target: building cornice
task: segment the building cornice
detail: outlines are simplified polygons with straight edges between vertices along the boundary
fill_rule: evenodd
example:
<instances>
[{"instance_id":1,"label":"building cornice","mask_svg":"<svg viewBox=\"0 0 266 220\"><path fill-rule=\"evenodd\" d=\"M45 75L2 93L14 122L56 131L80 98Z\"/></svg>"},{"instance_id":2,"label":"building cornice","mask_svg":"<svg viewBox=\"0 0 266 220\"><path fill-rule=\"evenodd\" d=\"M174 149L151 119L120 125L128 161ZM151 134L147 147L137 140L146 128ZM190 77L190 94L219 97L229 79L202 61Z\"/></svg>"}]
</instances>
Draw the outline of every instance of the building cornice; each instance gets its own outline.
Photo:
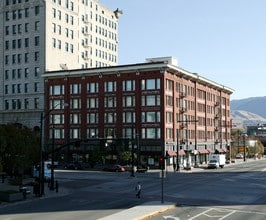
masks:
<instances>
[{"instance_id":1,"label":"building cornice","mask_svg":"<svg viewBox=\"0 0 266 220\"><path fill-rule=\"evenodd\" d=\"M122 65L106 67L95 68L83 69L61 70L55 71L50 71L46 72L43 76L45 79L62 77L63 78L67 77L92 76L99 75L103 76L104 75L109 75L117 73L121 74L133 72L138 72L140 73L146 71L159 71L163 73L166 72L171 73L184 78L204 85L208 85L210 87L215 88L221 91L230 95L235 91L228 87L203 77L196 73L192 73L179 67L163 62L148 62L146 63L132 64L126 65Z\"/></svg>"}]
</instances>

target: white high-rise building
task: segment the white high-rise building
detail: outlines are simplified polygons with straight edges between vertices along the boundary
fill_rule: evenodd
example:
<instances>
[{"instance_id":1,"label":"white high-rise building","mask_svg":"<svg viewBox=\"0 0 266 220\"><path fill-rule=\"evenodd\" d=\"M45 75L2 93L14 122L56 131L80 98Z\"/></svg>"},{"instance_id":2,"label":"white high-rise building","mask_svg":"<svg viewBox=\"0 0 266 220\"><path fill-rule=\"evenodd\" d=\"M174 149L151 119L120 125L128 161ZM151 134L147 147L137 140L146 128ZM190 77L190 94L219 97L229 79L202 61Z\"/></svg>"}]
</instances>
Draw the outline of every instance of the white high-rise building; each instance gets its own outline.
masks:
<instances>
[{"instance_id":1,"label":"white high-rise building","mask_svg":"<svg viewBox=\"0 0 266 220\"><path fill-rule=\"evenodd\" d=\"M46 71L100 67L118 65L118 20L122 12L118 10L113 11L100 4L99 0L0 0L0 6L1 10L0 27L0 84L0 124L11 123L19 123L31 127L40 126L40 116L45 107L44 102L44 81L42 76Z\"/></svg>"}]
</instances>

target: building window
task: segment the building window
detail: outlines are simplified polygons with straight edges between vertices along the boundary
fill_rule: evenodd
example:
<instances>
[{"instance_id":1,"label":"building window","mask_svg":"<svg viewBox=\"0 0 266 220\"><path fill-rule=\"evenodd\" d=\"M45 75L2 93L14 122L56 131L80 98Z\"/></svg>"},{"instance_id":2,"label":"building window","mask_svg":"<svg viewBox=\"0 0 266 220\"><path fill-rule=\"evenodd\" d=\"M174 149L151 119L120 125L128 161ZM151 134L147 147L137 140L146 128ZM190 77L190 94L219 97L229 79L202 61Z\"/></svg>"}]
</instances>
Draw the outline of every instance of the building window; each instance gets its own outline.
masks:
<instances>
[{"instance_id":1,"label":"building window","mask_svg":"<svg viewBox=\"0 0 266 220\"><path fill-rule=\"evenodd\" d=\"M107 112L109 113L104 113L104 122L107 123L116 123L116 113L114 112Z\"/></svg>"},{"instance_id":2,"label":"building window","mask_svg":"<svg viewBox=\"0 0 266 220\"><path fill-rule=\"evenodd\" d=\"M171 128L167 128L166 131L166 139L172 139L173 137L173 129Z\"/></svg>"},{"instance_id":3,"label":"building window","mask_svg":"<svg viewBox=\"0 0 266 220\"><path fill-rule=\"evenodd\" d=\"M87 138L97 138L98 136L98 129L96 128L88 128L87 131Z\"/></svg>"},{"instance_id":4,"label":"building window","mask_svg":"<svg viewBox=\"0 0 266 220\"><path fill-rule=\"evenodd\" d=\"M40 56L39 52L35 52L35 61L39 61L39 54Z\"/></svg>"},{"instance_id":5,"label":"building window","mask_svg":"<svg viewBox=\"0 0 266 220\"><path fill-rule=\"evenodd\" d=\"M40 84L41 83L38 82L34 83L34 92L40 92Z\"/></svg>"},{"instance_id":6,"label":"building window","mask_svg":"<svg viewBox=\"0 0 266 220\"><path fill-rule=\"evenodd\" d=\"M53 18L56 18L56 9L54 8L52 8L52 14Z\"/></svg>"},{"instance_id":7,"label":"building window","mask_svg":"<svg viewBox=\"0 0 266 220\"><path fill-rule=\"evenodd\" d=\"M98 113L88 113L87 116L87 124L98 124Z\"/></svg>"},{"instance_id":8,"label":"building window","mask_svg":"<svg viewBox=\"0 0 266 220\"><path fill-rule=\"evenodd\" d=\"M52 47L55 48L56 48L56 39L54 38L52 38Z\"/></svg>"},{"instance_id":9,"label":"building window","mask_svg":"<svg viewBox=\"0 0 266 220\"><path fill-rule=\"evenodd\" d=\"M80 114L74 113L76 114L70 114L70 123L73 124L80 124L81 122L81 114Z\"/></svg>"},{"instance_id":10,"label":"building window","mask_svg":"<svg viewBox=\"0 0 266 220\"><path fill-rule=\"evenodd\" d=\"M81 92L81 84L71 84L70 87L70 94L80 94Z\"/></svg>"},{"instance_id":11,"label":"building window","mask_svg":"<svg viewBox=\"0 0 266 220\"><path fill-rule=\"evenodd\" d=\"M22 69L17 69L17 75L18 79L21 79Z\"/></svg>"},{"instance_id":12,"label":"building window","mask_svg":"<svg viewBox=\"0 0 266 220\"><path fill-rule=\"evenodd\" d=\"M18 12L18 19L21 19L22 17L22 9L19 9Z\"/></svg>"},{"instance_id":13,"label":"building window","mask_svg":"<svg viewBox=\"0 0 266 220\"><path fill-rule=\"evenodd\" d=\"M29 87L28 83L25 83L24 86L24 93L28 93L29 91Z\"/></svg>"},{"instance_id":14,"label":"building window","mask_svg":"<svg viewBox=\"0 0 266 220\"><path fill-rule=\"evenodd\" d=\"M25 48L28 48L29 46L29 38L25 38L24 42Z\"/></svg>"},{"instance_id":15,"label":"building window","mask_svg":"<svg viewBox=\"0 0 266 220\"><path fill-rule=\"evenodd\" d=\"M98 98L96 97L90 97L92 98L87 98L87 108L98 108L98 104L99 106L98 102Z\"/></svg>"},{"instance_id":16,"label":"building window","mask_svg":"<svg viewBox=\"0 0 266 220\"><path fill-rule=\"evenodd\" d=\"M25 27L24 25L25 29L25 33L29 32L29 23L25 23Z\"/></svg>"},{"instance_id":17,"label":"building window","mask_svg":"<svg viewBox=\"0 0 266 220\"><path fill-rule=\"evenodd\" d=\"M142 139L160 139L160 128L142 128Z\"/></svg>"},{"instance_id":18,"label":"building window","mask_svg":"<svg viewBox=\"0 0 266 220\"><path fill-rule=\"evenodd\" d=\"M29 17L29 8L25 8L25 12L24 10L25 14L25 18Z\"/></svg>"},{"instance_id":19,"label":"building window","mask_svg":"<svg viewBox=\"0 0 266 220\"><path fill-rule=\"evenodd\" d=\"M141 117L142 115L141 120L141 122L150 123L160 122L160 112L142 112Z\"/></svg>"},{"instance_id":20,"label":"building window","mask_svg":"<svg viewBox=\"0 0 266 220\"><path fill-rule=\"evenodd\" d=\"M7 100L5 100L5 110L9 110L9 101Z\"/></svg>"},{"instance_id":21,"label":"building window","mask_svg":"<svg viewBox=\"0 0 266 220\"><path fill-rule=\"evenodd\" d=\"M9 12L8 10L5 14L5 20L8 21L10 20L9 16Z\"/></svg>"},{"instance_id":22,"label":"building window","mask_svg":"<svg viewBox=\"0 0 266 220\"><path fill-rule=\"evenodd\" d=\"M5 94L9 94L9 86L7 85L5 85Z\"/></svg>"},{"instance_id":23,"label":"building window","mask_svg":"<svg viewBox=\"0 0 266 220\"><path fill-rule=\"evenodd\" d=\"M16 40L12 40L12 49L16 49Z\"/></svg>"},{"instance_id":24,"label":"building window","mask_svg":"<svg viewBox=\"0 0 266 220\"><path fill-rule=\"evenodd\" d=\"M21 84L17 84L17 93L21 93Z\"/></svg>"},{"instance_id":25,"label":"building window","mask_svg":"<svg viewBox=\"0 0 266 220\"><path fill-rule=\"evenodd\" d=\"M8 65L9 63L9 55L6 55L5 58L5 64Z\"/></svg>"},{"instance_id":26,"label":"building window","mask_svg":"<svg viewBox=\"0 0 266 220\"><path fill-rule=\"evenodd\" d=\"M69 50L69 43L66 42L65 45L65 51L68 52Z\"/></svg>"},{"instance_id":27,"label":"building window","mask_svg":"<svg viewBox=\"0 0 266 220\"><path fill-rule=\"evenodd\" d=\"M35 77L39 77L40 69L39 67L35 67L35 74L34 72Z\"/></svg>"},{"instance_id":28,"label":"building window","mask_svg":"<svg viewBox=\"0 0 266 220\"><path fill-rule=\"evenodd\" d=\"M149 79L145 80L142 80L141 82L141 86L142 90L156 90L160 89L160 79Z\"/></svg>"},{"instance_id":29,"label":"building window","mask_svg":"<svg viewBox=\"0 0 266 220\"><path fill-rule=\"evenodd\" d=\"M123 89L123 91L135 91L135 80L126 80L128 81L123 81L122 85Z\"/></svg>"},{"instance_id":30,"label":"building window","mask_svg":"<svg viewBox=\"0 0 266 220\"><path fill-rule=\"evenodd\" d=\"M110 107L108 108L116 107L116 97L105 97L104 100L104 107Z\"/></svg>"},{"instance_id":31,"label":"building window","mask_svg":"<svg viewBox=\"0 0 266 220\"><path fill-rule=\"evenodd\" d=\"M24 62L27 63L29 62L29 53L25 53L24 56Z\"/></svg>"},{"instance_id":32,"label":"building window","mask_svg":"<svg viewBox=\"0 0 266 220\"><path fill-rule=\"evenodd\" d=\"M24 77L27 78L29 77L29 68L25 68L24 71Z\"/></svg>"},{"instance_id":33,"label":"building window","mask_svg":"<svg viewBox=\"0 0 266 220\"><path fill-rule=\"evenodd\" d=\"M12 19L15 20L16 20L16 10L13 10L12 13Z\"/></svg>"},{"instance_id":34,"label":"building window","mask_svg":"<svg viewBox=\"0 0 266 220\"><path fill-rule=\"evenodd\" d=\"M61 49L61 40L58 40L57 43L58 49Z\"/></svg>"},{"instance_id":35,"label":"building window","mask_svg":"<svg viewBox=\"0 0 266 220\"><path fill-rule=\"evenodd\" d=\"M41 22L37 21L35 23L35 31L39 31L40 29L40 23Z\"/></svg>"},{"instance_id":36,"label":"building window","mask_svg":"<svg viewBox=\"0 0 266 220\"><path fill-rule=\"evenodd\" d=\"M9 35L9 26L5 26L5 35Z\"/></svg>"},{"instance_id":37,"label":"building window","mask_svg":"<svg viewBox=\"0 0 266 220\"><path fill-rule=\"evenodd\" d=\"M70 102L70 108L73 109L80 109L81 107L81 99L71 99Z\"/></svg>"},{"instance_id":38,"label":"building window","mask_svg":"<svg viewBox=\"0 0 266 220\"><path fill-rule=\"evenodd\" d=\"M123 107L134 107L135 105L135 96L123 96Z\"/></svg>"},{"instance_id":39,"label":"building window","mask_svg":"<svg viewBox=\"0 0 266 220\"><path fill-rule=\"evenodd\" d=\"M59 9L57 13L58 13L58 19L61 20L61 11Z\"/></svg>"},{"instance_id":40,"label":"building window","mask_svg":"<svg viewBox=\"0 0 266 220\"><path fill-rule=\"evenodd\" d=\"M39 6L35 6L35 16L39 15L40 11L40 10Z\"/></svg>"},{"instance_id":41,"label":"building window","mask_svg":"<svg viewBox=\"0 0 266 220\"><path fill-rule=\"evenodd\" d=\"M87 93L98 93L98 83L92 82L94 83L87 83Z\"/></svg>"},{"instance_id":42,"label":"building window","mask_svg":"<svg viewBox=\"0 0 266 220\"><path fill-rule=\"evenodd\" d=\"M16 100L12 99L12 109L15 110L16 108Z\"/></svg>"},{"instance_id":43,"label":"building window","mask_svg":"<svg viewBox=\"0 0 266 220\"><path fill-rule=\"evenodd\" d=\"M5 41L5 50L9 50L9 41Z\"/></svg>"},{"instance_id":44,"label":"building window","mask_svg":"<svg viewBox=\"0 0 266 220\"><path fill-rule=\"evenodd\" d=\"M145 96L142 96L142 106L159 106L160 104L160 95L149 95Z\"/></svg>"},{"instance_id":45,"label":"building window","mask_svg":"<svg viewBox=\"0 0 266 220\"><path fill-rule=\"evenodd\" d=\"M107 92L115 92L116 90L116 82L111 82L113 81L109 82L105 82L104 85L104 91Z\"/></svg>"},{"instance_id":46,"label":"building window","mask_svg":"<svg viewBox=\"0 0 266 220\"><path fill-rule=\"evenodd\" d=\"M55 139L63 139L64 137L64 129L57 128L57 129L55 128L53 128L49 130L49 137L51 140L54 136Z\"/></svg>"},{"instance_id":47,"label":"building window","mask_svg":"<svg viewBox=\"0 0 266 220\"><path fill-rule=\"evenodd\" d=\"M73 139L79 139L80 137L80 129L76 128L72 128L74 129L70 129L70 138Z\"/></svg>"},{"instance_id":48,"label":"building window","mask_svg":"<svg viewBox=\"0 0 266 220\"><path fill-rule=\"evenodd\" d=\"M70 3L70 10L72 10L73 12L74 8L74 4L72 0Z\"/></svg>"},{"instance_id":49,"label":"building window","mask_svg":"<svg viewBox=\"0 0 266 220\"><path fill-rule=\"evenodd\" d=\"M12 69L12 79L16 79L16 69Z\"/></svg>"},{"instance_id":50,"label":"building window","mask_svg":"<svg viewBox=\"0 0 266 220\"><path fill-rule=\"evenodd\" d=\"M64 95L64 85L53 85L55 86L50 86L50 95Z\"/></svg>"},{"instance_id":51,"label":"building window","mask_svg":"<svg viewBox=\"0 0 266 220\"><path fill-rule=\"evenodd\" d=\"M136 119L135 112L123 112L123 123L135 123Z\"/></svg>"},{"instance_id":52,"label":"building window","mask_svg":"<svg viewBox=\"0 0 266 220\"><path fill-rule=\"evenodd\" d=\"M21 64L22 55L21 54L17 54L17 60L18 64Z\"/></svg>"},{"instance_id":53,"label":"building window","mask_svg":"<svg viewBox=\"0 0 266 220\"><path fill-rule=\"evenodd\" d=\"M20 39L18 39L17 44L18 49L20 49L22 46L22 40Z\"/></svg>"},{"instance_id":54,"label":"building window","mask_svg":"<svg viewBox=\"0 0 266 220\"><path fill-rule=\"evenodd\" d=\"M12 34L15 35L16 33L16 25L12 25Z\"/></svg>"},{"instance_id":55,"label":"building window","mask_svg":"<svg viewBox=\"0 0 266 220\"><path fill-rule=\"evenodd\" d=\"M166 105L169 106L173 106L173 97L171 96L166 96Z\"/></svg>"},{"instance_id":56,"label":"building window","mask_svg":"<svg viewBox=\"0 0 266 220\"><path fill-rule=\"evenodd\" d=\"M36 36L35 39L35 46L39 46L40 40L39 36Z\"/></svg>"},{"instance_id":57,"label":"building window","mask_svg":"<svg viewBox=\"0 0 266 220\"><path fill-rule=\"evenodd\" d=\"M5 70L5 80L8 80L9 78L9 70Z\"/></svg>"},{"instance_id":58,"label":"building window","mask_svg":"<svg viewBox=\"0 0 266 220\"><path fill-rule=\"evenodd\" d=\"M29 107L29 100L28 99L24 99L24 109L28 109Z\"/></svg>"}]
</instances>

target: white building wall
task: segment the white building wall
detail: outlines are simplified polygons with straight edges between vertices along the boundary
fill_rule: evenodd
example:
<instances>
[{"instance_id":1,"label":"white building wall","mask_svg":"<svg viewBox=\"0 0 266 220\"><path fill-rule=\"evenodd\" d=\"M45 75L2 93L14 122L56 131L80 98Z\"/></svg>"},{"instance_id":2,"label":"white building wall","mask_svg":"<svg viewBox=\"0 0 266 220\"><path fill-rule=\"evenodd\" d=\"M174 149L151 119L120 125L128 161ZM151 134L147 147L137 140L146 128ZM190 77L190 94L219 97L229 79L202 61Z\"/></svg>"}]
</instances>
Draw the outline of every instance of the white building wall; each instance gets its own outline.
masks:
<instances>
[{"instance_id":1,"label":"white building wall","mask_svg":"<svg viewBox=\"0 0 266 220\"><path fill-rule=\"evenodd\" d=\"M23 0L14 2L10 0L8 5L6 5L6 0L0 2L0 38L0 124L14 122L23 124L30 127L39 126L40 122L40 115L44 110L44 81L42 76L46 71L50 71L64 69L74 69L95 67L117 65L118 61L118 14L100 4L98 0L86 0L82 1L72 0L61 0L61 5L59 0ZM8 56L9 63L5 64L6 56ZM26 48L25 44L26 37L29 44ZM10 34L5 34L7 26ZM11 63L14 55L15 63ZM9 20L5 20L8 13ZM11 46L15 40L15 47ZM26 63L25 56L29 57ZM20 41L20 46L18 49L18 41ZM20 56L20 64L18 61L18 56ZM35 43L37 37L39 43ZM13 34L13 27L15 31Z\"/></svg>"}]
</instances>

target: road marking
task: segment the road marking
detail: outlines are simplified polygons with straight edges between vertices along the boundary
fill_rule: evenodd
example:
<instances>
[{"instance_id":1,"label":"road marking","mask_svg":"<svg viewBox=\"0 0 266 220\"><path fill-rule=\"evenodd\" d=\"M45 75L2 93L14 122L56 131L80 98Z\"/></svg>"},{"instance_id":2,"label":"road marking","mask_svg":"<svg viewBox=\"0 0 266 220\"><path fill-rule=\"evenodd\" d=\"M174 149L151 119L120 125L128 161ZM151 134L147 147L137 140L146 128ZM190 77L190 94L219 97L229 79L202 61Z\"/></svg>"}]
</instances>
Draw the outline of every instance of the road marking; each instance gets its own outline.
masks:
<instances>
[{"instance_id":1,"label":"road marking","mask_svg":"<svg viewBox=\"0 0 266 220\"><path fill-rule=\"evenodd\" d=\"M235 210L234 210L230 212L226 215L221 218L220 219L220 220L224 219L233 214L237 211Z\"/></svg>"},{"instance_id":2,"label":"road marking","mask_svg":"<svg viewBox=\"0 0 266 220\"><path fill-rule=\"evenodd\" d=\"M208 212L213 210L213 208L209 208L211 209L208 209L203 212L202 212L197 215L193 216L193 217L188 219L188 220L192 220L202 215L204 215Z\"/></svg>"},{"instance_id":3,"label":"road marking","mask_svg":"<svg viewBox=\"0 0 266 220\"><path fill-rule=\"evenodd\" d=\"M171 219L176 220L180 220L180 218L176 217L169 215L171 216L163 216L164 219Z\"/></svg>"}]
</instances>

